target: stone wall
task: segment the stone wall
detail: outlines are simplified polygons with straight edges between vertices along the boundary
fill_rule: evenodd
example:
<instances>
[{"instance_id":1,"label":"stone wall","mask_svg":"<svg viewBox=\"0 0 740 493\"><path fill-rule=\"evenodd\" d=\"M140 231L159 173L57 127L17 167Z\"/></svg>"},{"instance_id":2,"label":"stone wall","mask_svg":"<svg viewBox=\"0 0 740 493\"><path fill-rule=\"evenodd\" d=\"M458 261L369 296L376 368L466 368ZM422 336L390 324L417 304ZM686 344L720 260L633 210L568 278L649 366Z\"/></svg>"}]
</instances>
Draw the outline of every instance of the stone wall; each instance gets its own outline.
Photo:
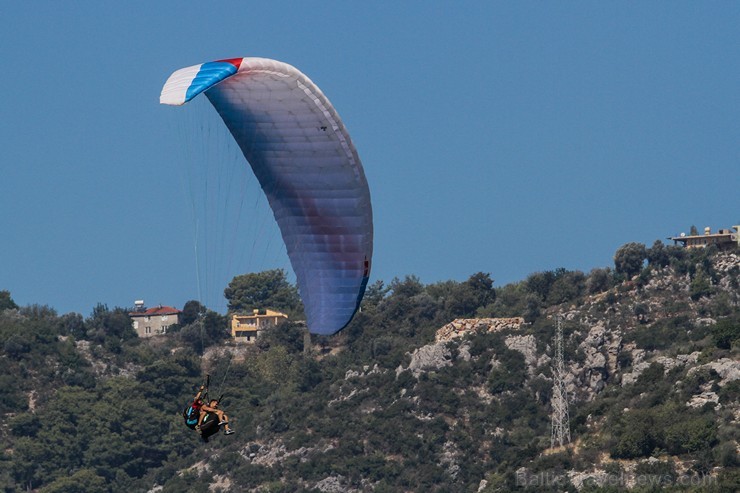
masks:
<instances>
[{"instance_id":1,"label":"stone wall","mask_svg":"<svg viewBox=\"0 0 740 493\"><path fill-rule=\"evenodd\" d=\"M438 330L435 338L436 342L443 342L464 336L464 334L474 332L498 332L507 329L519 329L525 323L523 317L512 317L510 318L487 318L465 319L457 319L449 323Z\"/></svg>"}]
</instances>

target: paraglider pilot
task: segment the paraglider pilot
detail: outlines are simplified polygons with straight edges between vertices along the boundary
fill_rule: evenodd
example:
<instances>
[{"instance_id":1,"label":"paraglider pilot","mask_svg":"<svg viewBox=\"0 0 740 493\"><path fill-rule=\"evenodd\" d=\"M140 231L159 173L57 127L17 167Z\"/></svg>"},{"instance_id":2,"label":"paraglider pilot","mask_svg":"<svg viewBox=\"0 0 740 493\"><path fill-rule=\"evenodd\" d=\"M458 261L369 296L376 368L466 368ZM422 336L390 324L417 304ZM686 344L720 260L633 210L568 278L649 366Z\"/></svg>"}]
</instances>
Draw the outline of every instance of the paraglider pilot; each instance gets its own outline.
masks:
<instances>
[{"instance_id":1,"label":"paraglider pilot","mask_svg":"<svg viewBox=\"0 0 740 493\"><path fill-rule=\"evenodd\" d=\"M195 429L200 431L200 426L207 413L213 413L218 417L219 421L218 426L224 426L224 434L227 436L235 432L229 428L228 417L222 410L218 409L219 401L216 399L211 399L208 404L203 404L200 409L200 417Z\"/></svg>"},{"instance_id":2,"label":"paraglider pilot","mask_svg":"<svg viewBox=\"0 0 740 493\"><path fill-rule=\"evenodd\" d=\"M220 399L211 399L207 405L204 401L204 396L207 395L207 385L200 386L191 403L183 412L185 423L188 427L197 431L202 435L205 442L207 437L201 429L201 426L205 418L210 414L214 415L219 420L214 431L216 431L222 426L224 426L224 434L229 435L235 432L229 428L228 417L222 410L218 409ZM210 430L207 435L214 434Z\"/></svg>"},{"instance_id":3,"label":"paraglider pilot","mask_svg":"<svg viewBox=\"0 0 740 493\"><path fill-rule=\"evenodd\" d=\"M199 425L202 420L201 409L204 404L202 397L203 392L205 388L205 385L201 385L198 391L194 397L192 403L184 410L183 415L186 425L192 429L196 429L196 425Z\"/></svg>"}]
</instances>

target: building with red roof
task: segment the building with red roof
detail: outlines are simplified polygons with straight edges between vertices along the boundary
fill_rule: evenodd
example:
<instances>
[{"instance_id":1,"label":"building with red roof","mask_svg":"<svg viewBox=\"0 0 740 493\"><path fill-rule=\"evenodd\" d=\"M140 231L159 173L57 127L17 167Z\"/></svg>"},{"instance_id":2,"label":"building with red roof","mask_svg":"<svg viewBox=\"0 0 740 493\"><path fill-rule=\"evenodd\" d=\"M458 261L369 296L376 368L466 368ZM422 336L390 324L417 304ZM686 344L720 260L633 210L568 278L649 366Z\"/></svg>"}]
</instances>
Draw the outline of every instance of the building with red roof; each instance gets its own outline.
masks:
<instances>
[{"instance_id":1,"label":"building with red roof","mask_svg":"<svg viewBox=\"0 0 740 493\"><path fill-rule=\"evenodd\" d=\"M172 325L179 324L180 320L181 311L172 307L160 305L148 309L144 307L143 301L135 301L136 310L128 314L132 320L133 327L139 337L150 337L167 333L167 329Z\"/></svg>"}]
</instances>

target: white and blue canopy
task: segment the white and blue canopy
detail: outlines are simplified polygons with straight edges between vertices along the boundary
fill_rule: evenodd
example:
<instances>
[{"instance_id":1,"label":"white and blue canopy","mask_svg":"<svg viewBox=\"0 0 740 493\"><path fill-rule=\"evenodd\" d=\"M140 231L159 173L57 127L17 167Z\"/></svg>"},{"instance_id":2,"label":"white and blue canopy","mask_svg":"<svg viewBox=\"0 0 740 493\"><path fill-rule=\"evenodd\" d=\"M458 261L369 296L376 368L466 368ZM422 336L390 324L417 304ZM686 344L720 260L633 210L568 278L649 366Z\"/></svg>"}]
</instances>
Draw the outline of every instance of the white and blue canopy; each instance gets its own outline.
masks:
<instances>
[{"instance_id":1,"label":"white and blue canopy","mask_svg":"<svg viewBox=\"0 0 740 493\"><path fill-rule=\"evenodd\" d=\"M348 133L335 109L317 86L296 68L278 61L260 58L239 58L206 63L178 70L169 77L161 93L160 103L181 106L203 91L222 118L251 166L267 197L282 234L305 308L308 328L313 334L333 334L345 327L358 309L368 281L373 249L373 223L369 190L360 159Z\"/></svg>"}]
</instances>

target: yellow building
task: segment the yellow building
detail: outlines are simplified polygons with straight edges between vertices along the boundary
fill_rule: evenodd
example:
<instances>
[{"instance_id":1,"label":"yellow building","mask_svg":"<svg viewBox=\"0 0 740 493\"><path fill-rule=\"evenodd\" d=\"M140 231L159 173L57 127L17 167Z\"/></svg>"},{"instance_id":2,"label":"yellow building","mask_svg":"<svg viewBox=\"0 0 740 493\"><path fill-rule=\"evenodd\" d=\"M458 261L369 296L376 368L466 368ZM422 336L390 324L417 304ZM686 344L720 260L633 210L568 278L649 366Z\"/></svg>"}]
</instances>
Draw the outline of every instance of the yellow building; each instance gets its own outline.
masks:
<instances>
[{"instance_id":1,"label":"yellow building","mask_svg":"<svg viewBox=\"0 0 740 493\"><path fill-rule=\"evenodd\" d=\"M280 323L288 320L288 315L268 309L260 310L255 309L251 315L240 315L236 314L232 315L231 326L231 334L233 339L238 342L242 342L253 343L261 331L269 329L276 326Z\"/></svg>"}]
</instances>

